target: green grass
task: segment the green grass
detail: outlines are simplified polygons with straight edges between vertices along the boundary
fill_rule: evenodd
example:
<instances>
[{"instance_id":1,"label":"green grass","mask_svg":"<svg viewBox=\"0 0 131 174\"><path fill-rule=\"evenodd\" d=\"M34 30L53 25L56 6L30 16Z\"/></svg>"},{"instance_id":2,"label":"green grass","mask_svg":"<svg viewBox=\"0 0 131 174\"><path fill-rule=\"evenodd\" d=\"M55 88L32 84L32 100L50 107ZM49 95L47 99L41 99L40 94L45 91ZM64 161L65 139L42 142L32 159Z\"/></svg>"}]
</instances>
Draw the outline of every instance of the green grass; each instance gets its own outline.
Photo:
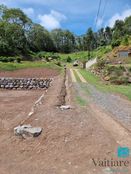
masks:
<instances>
[{"instance_id":1,"label":"green grass","mask_svg":"<svg viewBox=\"0 0 131 174\"><path fill-rule=\"evenodd\" d=\"M80 72L87 81L88 82L91 84L93 84L98 89L105 92L112 92L121 94L125 96L130 100L131 100L131 85L108 85L102 84L104 83L100 80L101 79L90 72L85 70L82 70L81 68Z\"/></svg>"},{"instance_id":2,"label":"green grass","mask_svg":"<svg viewBox=\"0 0 131 174\"><path fill-rule=\"evenodd\" d=\"M78 82L80 83L81 89L85 91L87 95L88 94L89 95L90 94L88 89L87 88L81 81L77 73L75 72L77 71L73 71L77 81Z\"/></svg>"},{"instance_id":3,"label":"green grass","mask_svg":"<svg viewBox=\"0 0 131 174\"><path fill-rule=\"evenodd\" d=\"M68 54L59 54L61 61L67 62L66 61L68 56L71 57L72 61L77 60L87 60L88 58L88 51L79 51L81 52L77 52Z\"/></svg>"},{"instance_id":4,"label":"green grass","mask_svg":"<svg viewBox=\"0 0 131 174\"><path fill-rule=\"evenodd\" d=\"M76 102L81 106L86 106L86 101L79 96L76 97Z\"/></svg>"},{"instance_id":5,"label":"green grass","mask_svg":"<svg viewBox=\"0 0 131 174\"><path fill-rule=\"evenodd\" d=\"M76 78L77 82L81 82L81 81L78 75L74 69L73 71Z\"/></svg>"},{"instance_id":6,"label":"green grass","mask_svg":"<svg viewBox=\"0 0 131 174\"><path fill-rule=\"evenodd\" d=\"M81 51L77 52L68 54L64 54L60 53L58 55L60 56L60 60L66 62L68 56L71 57L72 61L77 60L82 60L80 61L87 60L88 60L88 51ZM98 57L102 57L107 53L111 51L112 51L112 50L111 46L102 46L104 47L99 47L98 49L91 52L90 53L91 58L93 58L97 56Z\"/></svg>"},{"instance_id":7,"label":"green grass","mask_svg":"<svg viewBox=\"0 0 131 174\"><path fill-rule=\"evenodd\" d=\"M112 50L111 46L102 46L93 51L93 54L95 58L96 56L100 58L102 57L107 53L111 52Z\"/></svg>"},{"instance_id":8,"label":"green grass","mask_svg":"<svg viewBox=\"0 0 131 174\"><path fill-rule=\"evenodd\" d=\"M0 62L0 70L5 71L12 71L20 69L31 68L39 68L37 67L43 68L41 67L45 68L49 68L54 69L61 70L62 68L53 63L36 62L23 61L22 63L4 63Z\"/></svg>"},{"instance_id":9,"label":"green grass","mask_svg":"<svg viewBox=\"0 0 131 174\"><path fill-rule=\"evenodd\" d=\"M113 66L118 67L123 66L128 68L129 67L130 68L131 67L131 63L127 64L110 64L107 66Z\"/></svg>"}]
</instances>

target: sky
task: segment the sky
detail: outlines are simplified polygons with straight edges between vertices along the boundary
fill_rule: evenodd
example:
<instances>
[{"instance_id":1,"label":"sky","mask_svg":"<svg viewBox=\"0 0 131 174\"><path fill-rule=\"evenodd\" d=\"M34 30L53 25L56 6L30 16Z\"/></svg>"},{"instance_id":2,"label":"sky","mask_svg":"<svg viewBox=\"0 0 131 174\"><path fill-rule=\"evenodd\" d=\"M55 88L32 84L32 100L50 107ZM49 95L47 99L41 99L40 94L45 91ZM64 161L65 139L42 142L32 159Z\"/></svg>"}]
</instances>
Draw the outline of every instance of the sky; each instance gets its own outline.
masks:
<instances>
[{"instance_id":1,"label":"sky","mask_svg":"<svg viewBox=\"0 0 131 174\"><path fill-rule=\"evenodd\" d=\"M68 29L74 33L78 35L81 35L85 33L89 27L92 27L94 31L96 31L102 27L108 26L113 27L114 24L117 19L123 20L127 17L131 15L131 0L101 0L101 6L99 14L97 20L96 19L97 14L100 0L0 0L0 4L3 4L10 8L19 8L23 10L32 20L33 22L41 24L43 26L50 31L53 29L57 28Z\"/></svg>"}]
</instances>

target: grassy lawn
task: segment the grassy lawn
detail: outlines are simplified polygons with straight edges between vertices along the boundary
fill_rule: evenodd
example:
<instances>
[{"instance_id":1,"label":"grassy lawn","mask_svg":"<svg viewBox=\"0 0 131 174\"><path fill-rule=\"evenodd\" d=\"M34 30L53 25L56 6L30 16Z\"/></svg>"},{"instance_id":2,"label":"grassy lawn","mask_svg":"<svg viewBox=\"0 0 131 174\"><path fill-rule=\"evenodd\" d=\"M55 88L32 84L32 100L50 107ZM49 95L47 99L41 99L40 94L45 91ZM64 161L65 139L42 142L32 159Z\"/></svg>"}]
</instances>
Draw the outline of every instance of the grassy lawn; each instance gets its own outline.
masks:
<instances>
[{"instance_id":1,"label":"grassy lawn","mask_svg":"<svg viewBox=\"0 0 131 174\"><path fill-rule=\"evenodd\" d=\"M105 92L112 92L121 94L125 96L130 100L131 100L131 85L108 85L102 84L104 83L100 80L101 79L90 72L85 70L80 69L80 72L83 76L89 83L94 85L98 89Z\"/></svg>"},{"instance_id":2,"label":"grassy lawn","mask_svg":"<svg viewBox=\"0 0 131 174\"><path fill-rule=\"evenodd\" d=\"M0 70L5 71L12 71L20 69L31 68L39 68L37 67L43 68L41 67L45 68L49 68L54 69L61 70L62 68L53 63L36 62L32 62L26 61L25 62L19 63L4 63L0 62Z\"/></svg>"},{"instance_id":3,"label":"grassy lawn","mask_svg":"<svg viewBox=\"0 0 131 174\"><path fill-rule=\"evenodd\" d=\"M79 52L67 54L59 54L61 61L67 62L66 61L68 57L71 57L72 61L76 60L79 59L77 60L87 59L88 57L88 51L81 51Z\"/></svg>"},{"instance_id":4,"label":"grassy lawn","mask_svg":"<svg viewBox=\"0 0 131 174\"><path fill-rule=\"evenodd\" d=\"M71 57L72 61L77 60L82 60L80 61L84 60L88 60L88 51L80 51L78 52L77 52L66 54L59 53L58 55L60 56L60 60L66 62L68 56ZM90 53L90 57L92 58L96 57L96 55L99 57L101 57L105 55L105 53L107 53L111 51L112 50L111 46L105 46L98 48L98 49L91 52Z\"/></svg>"}]
</instances>

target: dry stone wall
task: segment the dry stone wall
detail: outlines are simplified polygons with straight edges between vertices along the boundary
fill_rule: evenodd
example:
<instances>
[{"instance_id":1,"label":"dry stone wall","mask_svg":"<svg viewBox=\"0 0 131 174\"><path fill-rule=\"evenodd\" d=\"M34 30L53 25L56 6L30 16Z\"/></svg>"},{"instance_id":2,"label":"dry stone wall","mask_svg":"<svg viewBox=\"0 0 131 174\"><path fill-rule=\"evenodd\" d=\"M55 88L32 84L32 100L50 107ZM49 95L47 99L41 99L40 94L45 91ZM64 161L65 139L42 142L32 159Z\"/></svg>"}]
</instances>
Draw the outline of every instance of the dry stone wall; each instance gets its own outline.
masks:
<instances>
[{"instance_id":1,"label":"dry stone wall","mask_svg":"<svg viewBox=\"0 0 131 174\"><path fill-rule=\"evenodd\" d=\"M20 89L28 90L35 89L46 89L50 87L50 83L52 82L52 79L48 79L36 78L0 78L0 88L5 89L11 89L9 90L14 89L14 90L17 89L15 90Z\"/></svg>"}]
</instances>

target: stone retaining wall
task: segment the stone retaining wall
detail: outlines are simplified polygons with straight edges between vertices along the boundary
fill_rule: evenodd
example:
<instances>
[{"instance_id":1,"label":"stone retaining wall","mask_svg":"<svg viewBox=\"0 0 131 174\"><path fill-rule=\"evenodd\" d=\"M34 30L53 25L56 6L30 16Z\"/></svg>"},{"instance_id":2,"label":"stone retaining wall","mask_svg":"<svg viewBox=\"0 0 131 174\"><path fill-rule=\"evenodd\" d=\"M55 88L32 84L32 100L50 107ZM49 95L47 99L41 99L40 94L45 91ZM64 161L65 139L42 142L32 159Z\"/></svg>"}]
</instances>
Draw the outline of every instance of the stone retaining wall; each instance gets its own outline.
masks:
<instances>
[{"instance_id":1,"label":"stone retaining wall","mask_svg":"<svg viewBox=\"0 0 131 174\"><path fill-rule=\"evenodd\" d=\"M52 80L53 79L49 79L35 78L0 78L0 88L5 89L23 89L27 90L30 89L28 90L35 89L45 89L49 88L50 84Z\"/></svg>"}]
</instances>

